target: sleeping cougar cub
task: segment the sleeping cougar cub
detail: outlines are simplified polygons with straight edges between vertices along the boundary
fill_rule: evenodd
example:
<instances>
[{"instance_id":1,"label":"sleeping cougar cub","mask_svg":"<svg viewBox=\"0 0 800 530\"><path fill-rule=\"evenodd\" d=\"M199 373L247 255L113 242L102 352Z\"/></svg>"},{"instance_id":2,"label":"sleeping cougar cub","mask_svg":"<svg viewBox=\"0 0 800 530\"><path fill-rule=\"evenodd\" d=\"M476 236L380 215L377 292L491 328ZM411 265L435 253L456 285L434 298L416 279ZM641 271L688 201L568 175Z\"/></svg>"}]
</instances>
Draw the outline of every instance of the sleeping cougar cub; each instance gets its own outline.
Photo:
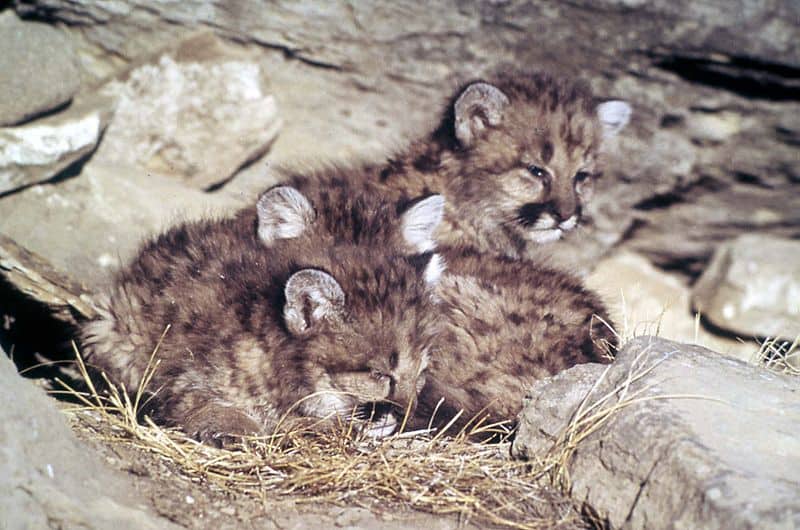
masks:
<instances>
[{"instance_id":1,"label":"sleeping cougar cub","mask_svg":"<svg viewBox=\"0 0 800 530\"><path fill-rule=\"evenodd\" d=\"M385 436L394 431L407 410L413 411L433 340L438 331L438 311L431 293L442 272L440 262L431 252L431 236L441 218L442 197L432 196L400 214L368 198L353 198L349 204L313 203L294 190L279 188L266 193L258 205L230 219L189 223L177 226L144 245L136 258L119 272L103 306L102 316L83 327L83 345L88 364L100 369L132 394L136 392L156 346L154 375L147 389L154 418L166 424L178 426L203 441L223 445L236 435L271 433L283 418L311 417L326 422L373 419L364 427L371 436ZM352 242L373 237L396 244L381 249ZM331 239L332 231L348 234L348 243Z\"/></svg>"}]
</instances>

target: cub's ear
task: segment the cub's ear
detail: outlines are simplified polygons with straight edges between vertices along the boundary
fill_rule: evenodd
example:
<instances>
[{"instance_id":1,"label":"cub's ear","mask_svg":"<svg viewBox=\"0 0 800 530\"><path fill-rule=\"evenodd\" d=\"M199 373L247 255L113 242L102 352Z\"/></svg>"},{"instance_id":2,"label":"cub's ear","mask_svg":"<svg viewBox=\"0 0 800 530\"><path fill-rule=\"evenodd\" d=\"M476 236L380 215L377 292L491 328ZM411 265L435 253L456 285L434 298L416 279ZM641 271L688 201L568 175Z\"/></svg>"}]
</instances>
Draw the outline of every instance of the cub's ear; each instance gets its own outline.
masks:
<instances>
[{"instance_id":1,"label":"cub's ear","mask_svg":"<svg viewBox=\"0 0 800 530\"><path fill-rule=\"evenodd\" d=\"M502 121L504 109L510 102L508 98L501 90L490 84L483 82L477 82L468 86L457 99L454 106L455 122L455 134L462 147L471 147L480 137L487 126L496 126Z\"/></svg>"},{"instance_id":2,"label":"cub's ear","mask_svg":"<svg viewBox=\"0 0 800 530\"><path fill-rule=\"evenodd\" d=\"M284 291L286 301L283 314L287 329L294 335L304 335L310 331L323 320L334 320L341 319L344 313L345 295L340 285L333 277L326 273L315 269L303 269L292 275L287 282Z\"/></svg>"},{"instance_id":3,"label":"cub's ear","mask_svg":"<svg viewBox=\"0 0 800 530\"><path fill-rule=\"evenodd\" d=\"M607 139L614 136L622 130L628 123L632 112L632 108L627 102L620 100L611 100L598 105L596 109L597 115L603 127L603 137Z\"/></svg>"},{"instance_id":4,"label":"cub's ear","mask_svg":"<svg viewBox=\"0 0 800 530\"><path fill-rule=\"evenodd\" d=\"M257 234L262 243L270 247L279 240L299 237L311 226L315 218L315 212L310 202L297 189L287 186L279 186L266 191L258 200L257 205L258 225Z\"/></svg>"},{"instance_id":5,"label":"cub's ear","mask_svg":"<svg viewBox=\"0 0 800 530\"><path fill-rule=\"evenodd\" d=\"M416 203L405 211L401 216L401 227L404 240L419 253L432 251L436 246L433 234L443 219L445 200L442 195L433 195Z\"/></svg>"},{"instance_id":6,"label":"cub's ear","mask_svg":"<svg viewBox=\"0 0 800 530\"><path fill-rule=\"evenodd\" d=\"M446 264L443 257L436 253L427 252L407 257L408 262L422 275L426 283L429 287L433 287L437 285L446 269Z\"/></svg>"}]
</instances>

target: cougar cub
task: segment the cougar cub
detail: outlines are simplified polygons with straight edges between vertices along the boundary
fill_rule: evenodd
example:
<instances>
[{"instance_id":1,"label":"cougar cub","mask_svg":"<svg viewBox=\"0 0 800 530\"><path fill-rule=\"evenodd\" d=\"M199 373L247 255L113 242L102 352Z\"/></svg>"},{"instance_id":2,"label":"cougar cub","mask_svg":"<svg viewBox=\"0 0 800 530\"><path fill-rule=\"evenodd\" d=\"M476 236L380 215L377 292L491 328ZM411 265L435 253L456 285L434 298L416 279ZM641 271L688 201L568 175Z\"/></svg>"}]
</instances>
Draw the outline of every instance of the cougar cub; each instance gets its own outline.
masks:
<instances>
[{"instance_id":1,"label":"cougar cub","mask_svg":"<svg viewBox=\"0 0 800 530\"><path fill-rule=\"evenodd\" d=\"M441 217L443 202L437 195L419 202L400 214L365 197L337 207L321 198L314 204L294 189L283 187L268 191L254 207L231 219L180 224L144 245L136 259L119 272L103 306L102 316L82 328L85 358L132 394L137 391L154 350L154 375L148 387L154 417L165 424L178 426L205 442L222 443L234 435L271 432L284 417L313 417L325 422L373 418L364 427L371 436L391 434L406 411L414 409L432 342L438 331L437 309L430 292L442 273L441 262L430 253L432 235ZM372 237L392 242L394 246L380 249L351 242ZM349 234L349 244L332 237L333 233Z\"/></svg>"},{"instance_id":2,"label":"cougar cub","mask_svg":"<svg viewBox=\"0 0 800 530\"><path fill-rule=\"evenodd\" d=\"M421 428L430 424L441 428L462 411L451 434L470 423L474 426L481 418L485 424L513 420L520 409L523 397L534 381L580 363L591 362L609 362L617 344L606 309L596 295L583 287L579 279L559 270L508 258L483 255L473 250L450 248L441 251L449 269L436 288L444 329L437 337L412 426Z\"/></svg>"},{"instance_id":3,"label":"cougar cub","mask_svg":"<svg viewBox=\"0 0 800 530\"><path fill-rule=\"evenodd\" d=\"M529 257L535 245L556 240L580 223L584 207L591 197L595 182L601 175L602 143L625 127L631 114L631 106L620 100L597 102L586 85L561 79L542 73L503 73L490 80L470 83L457 93L446 108L438 128L424 138L413 143L382 165L322 171L317 174L295 175L288 181L301 189L334 186L346 181L398 202L431 193L442 194L446 200L445 216L436 234L436 240L442 244L471 246L483 251L515 257Z\"/></svg>"}]
</instances>

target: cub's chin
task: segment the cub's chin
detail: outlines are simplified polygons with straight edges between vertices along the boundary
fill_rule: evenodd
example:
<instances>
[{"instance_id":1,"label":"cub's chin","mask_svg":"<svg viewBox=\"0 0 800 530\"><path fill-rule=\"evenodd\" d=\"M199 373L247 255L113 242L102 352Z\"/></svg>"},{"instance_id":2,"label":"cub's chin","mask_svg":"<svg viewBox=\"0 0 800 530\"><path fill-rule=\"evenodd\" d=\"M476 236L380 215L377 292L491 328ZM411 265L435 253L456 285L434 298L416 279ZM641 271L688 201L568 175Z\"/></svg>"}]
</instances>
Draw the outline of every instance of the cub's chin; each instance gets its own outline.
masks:
<instances>
[{"instance_id":1,"label":"cub's chin","mask_svg":"<svg viewBox=\"0 0 800 530\"><path fill-rule=\"evenodd\" d=\"M564 235L564 230L558 228L553 229L532 229L528 231L527 236L530 241L535 244L547 244L558 240Z\"/></svg>"}]
</instances>

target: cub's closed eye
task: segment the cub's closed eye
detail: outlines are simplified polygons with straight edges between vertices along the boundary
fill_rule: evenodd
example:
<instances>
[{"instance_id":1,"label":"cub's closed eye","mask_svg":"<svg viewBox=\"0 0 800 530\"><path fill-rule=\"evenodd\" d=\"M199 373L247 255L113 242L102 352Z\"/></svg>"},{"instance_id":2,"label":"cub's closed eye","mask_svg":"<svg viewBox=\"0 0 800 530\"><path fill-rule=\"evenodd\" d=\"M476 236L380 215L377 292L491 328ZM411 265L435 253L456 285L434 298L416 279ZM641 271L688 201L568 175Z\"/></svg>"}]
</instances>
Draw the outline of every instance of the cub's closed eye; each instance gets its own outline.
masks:
<instances>
[{"instance_id":1,"label":"cub's closed eye","mask_svg":"<svg viewBox=\"0 0 800 530\"><path fill-rule=\"evenodd\" d=\"M546 172L543 168L533 165L531 165L527 167L528 172L535 177L539 178L543 178L546 176Z\"/></svg>"},{"instance_id":2,"label":"cub's closed eye","mask_svg":"<svg viewBox=\"0 0 800 530\"><path fill-rule=\"evenodd\" d=\"M592 175L588 172L584 171L581 171L575 174L575 181L579 183L587 180Z\"/></svg>"}]
</instances>

